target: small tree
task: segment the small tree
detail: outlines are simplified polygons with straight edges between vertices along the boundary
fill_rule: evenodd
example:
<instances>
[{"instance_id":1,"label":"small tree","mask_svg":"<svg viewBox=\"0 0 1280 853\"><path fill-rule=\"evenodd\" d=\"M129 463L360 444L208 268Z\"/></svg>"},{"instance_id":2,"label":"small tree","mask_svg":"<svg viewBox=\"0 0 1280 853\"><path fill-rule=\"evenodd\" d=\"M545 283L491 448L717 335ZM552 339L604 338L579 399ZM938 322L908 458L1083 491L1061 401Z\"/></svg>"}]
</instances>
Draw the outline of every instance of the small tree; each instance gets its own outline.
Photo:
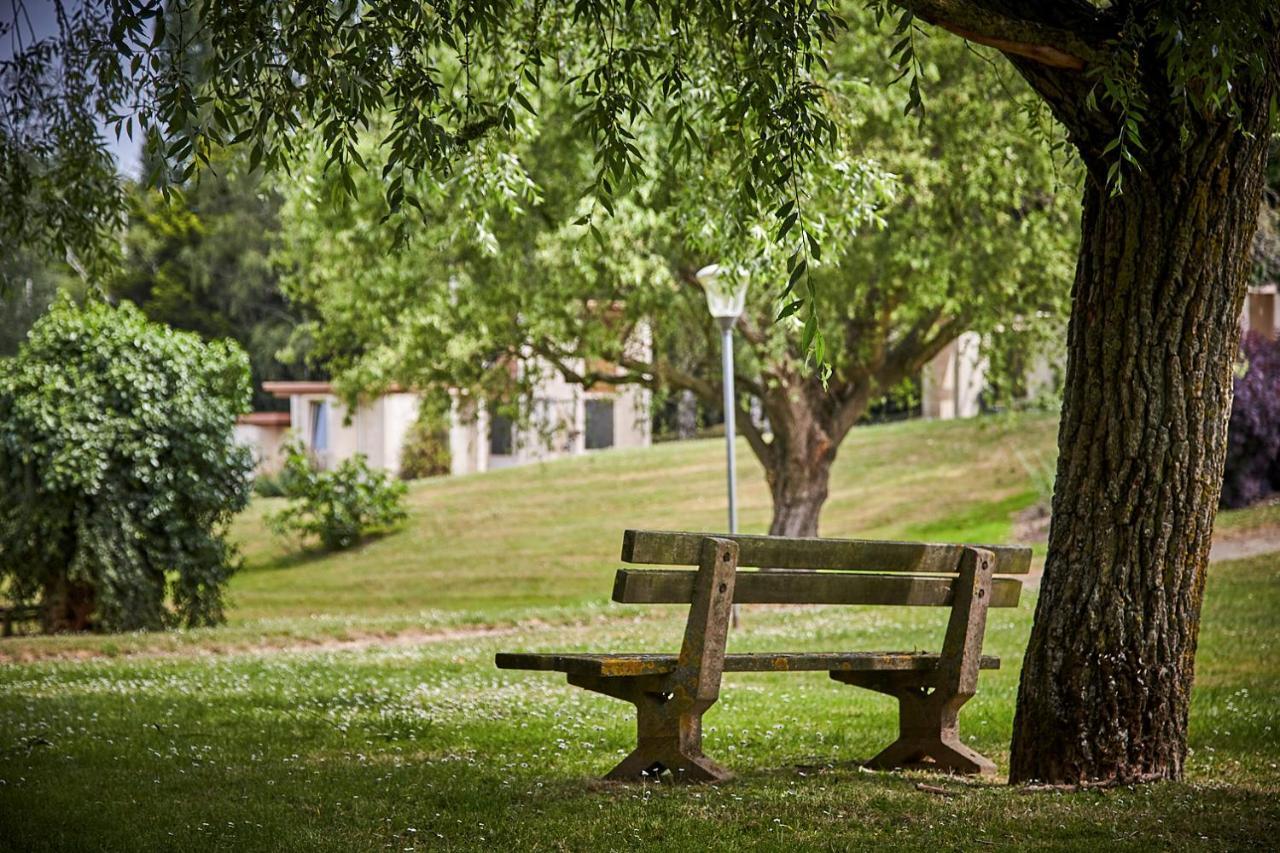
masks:
<instances>
[{"instance_id":1,"label":"small tree","mask_svg":"<svg viewBox=\"0 0 1280 853\"><path fill-rule=\"evenodd\" d=\"M232 516L247 504L252 464L248 450L233 443L234 418L249 408L248 362L243 352L231 342L204 343L195 335L150 322L128 302L117 308L93 301L81 308L64 295L37 321L15 358L0 360L0 578L19 601L41 600L45 631L152 629L174 624L201 625L222 621L222 588L238 564L237 552L222 535Z\"/></svg>"},{"instance_id":2,"label":"small tree","mask_svg":"<svg viewBox=\"0 0 1280 853\"><path fill-rule=\"evenodd\" d=\"M287 494L293 501L286 508L268 517L269 524L278 535L295 534L303 540L314 538L327 551L341 550L355 546L367 535L388 530L408 517L402 502L408 486L391 478L384 472L370 469L365 455L358 454L343 461L331 471L315 470L303 446L294 443L288 449L283 480Z\"/></svg>"}]
</instances>

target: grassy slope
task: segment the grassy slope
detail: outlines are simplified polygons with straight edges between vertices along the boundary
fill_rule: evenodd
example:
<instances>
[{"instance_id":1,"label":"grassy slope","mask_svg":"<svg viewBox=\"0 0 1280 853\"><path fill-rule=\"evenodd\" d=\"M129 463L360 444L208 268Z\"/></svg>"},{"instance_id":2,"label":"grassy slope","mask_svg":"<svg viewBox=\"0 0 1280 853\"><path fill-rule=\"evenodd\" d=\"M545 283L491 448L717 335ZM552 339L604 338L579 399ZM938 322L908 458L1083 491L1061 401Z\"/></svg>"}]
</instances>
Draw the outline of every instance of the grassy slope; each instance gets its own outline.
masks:
<instances>
[{"instance_id":1,"label":"grassy slope","mask_svg":"<svg viewBox=\"0 0 1280 853\"><path fill-rule=\"evenodd\" d=\"M643 622L621 620L383 649L41 663L0 668L0 849L205 850L221 849L358 850L625 849L660 843L668 849L995 849L1268 849L1280 824L1280 681L1275 614L1280 608L1280 566L1272 559L1220 564L1210 578L1193 711L1187 782L1073 794L1031 793L916 774L866 773L856 766L892 738L895 710L886 698L834 684L818 673L728 677L720 703L707 715L706 750L738 773L736 781L715 788L617 787L592 782L628 749L635 726L622 703L568 688L558 676L496 672L491 655L500 648L675 648L680 627L678 612ZM822 607L806 612L752 609L734 648L905 648L936 645L942 628L933 614ZM962 715L962 736L1003 764L1012 723L1019 651L1025 642L1031 610L998 612L989 629L988 649L1005 656L1006 668L982 676L978 695ZM915 788L921 778L952 793L944 797Z\"/></svg>"},{"instance_id":2,"label":"grassy slope","mask_svg":"<svg viewBox=\"0 0 1280 853\"><path fill-rule=\"evenodd\" d=\"M380 614L436 608L504 610L599 600L609 589L623 528L723 529L723 444L713 440L667 444L644 450L606 452L534 466L417 484L410 495L412 520L405 531L351 553L309 560L288 556L288 544L270 538L258 521L271 502L259 502L235 531L244 544L252 568L233 583L233 621L324 613ZM886 536L999 540L1008 536L1011 513L1037 497L1019 458L1041 458L1051 451L1054 427L1050 418L939 423L918 422L856 430L841 448L823 521L823 535ZM743 461L741 523L745 532L765 532L769 519L769 498L760 468L743 443L738 456Z\"/></svg>"}]
</instances>

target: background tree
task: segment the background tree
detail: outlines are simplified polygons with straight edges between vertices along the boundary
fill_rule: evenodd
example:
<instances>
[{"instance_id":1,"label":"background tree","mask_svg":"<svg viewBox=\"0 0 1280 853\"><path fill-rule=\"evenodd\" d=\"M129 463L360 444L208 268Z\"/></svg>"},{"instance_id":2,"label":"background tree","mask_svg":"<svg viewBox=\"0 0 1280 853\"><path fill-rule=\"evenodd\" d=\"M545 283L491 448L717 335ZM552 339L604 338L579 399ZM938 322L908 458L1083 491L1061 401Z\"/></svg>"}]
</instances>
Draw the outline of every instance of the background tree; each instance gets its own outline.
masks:
<instances>
[{"instance_id":1,"label":"background tree","mask_svg":"<svg viewBox=\"0 0 1280 853\"><path fill-rule=\"evenodd\" d=\"M921 100L915 46L922 21L1004 52L1066 131L1086 170L1081 247L1074 287L1058 471L1046 572L1021 684L1011 763L1012 779L1123 781L1181 776L1204 575L1221 478L1237 331L1280 70L1280 11L1271 0L1031 3L1026 0L879 0L875 5L900 15L895 55L904 62L910 100ZM82 240L116 211L111 186L95 185L104 149L90 115L129 105L181 177L215 146L234 138L279 166L306 126L317 126L339 175L359 166L359 128L389 108L395 117L387 138L386 194L393 211L416 203L402 178L444 167L480 136L510 134L529 87L562 74L580 103L578 127L598 150L592 191L604 209L645 170L634 131L653 117L671 122L674 158L723 133L739 133L748 152L734 173L741 192L771 206L793 270L820 246L795 181L836 134L824 102L824 54L841 25L827 4L582 2L570 8L536 1L481 8L399 0L370 9L242 2L201 4L189 22L209 33L203 76L186 73L183 39L167 40L152 33L153 7L101 0L64 19L55 37L20 49L0 66L0 237L62 246ZM806 348L821 349L811 282L805 276ZM87 195L84 205L67 205L61 191ZM711 85L685 85L696 68Z\"/></svg>"},{"instance_id":2,"label":"background tree","mask_svg":"<svg viewBox=\"0 0 1280 853\"><path fill-rule=\"evenodd\" d=\"M14 355L33 324L47 309L61 289L83 295L84 285L75 281L70 270L65 269L65 265L43 262L36 252L20 248L0 254L0 357Z\"/></svg>"},{"instance_id":3,"label":"background tree","mask_svg":"<svg viewBox=\"0 0 1280 853\"><path fill-rule=\"evenodd\" d=\"M239 560L222 535L226 525L247 503L252 464L248 450L232 441L235 417L248 409L248 366L244 354L232 343L203 343L195 336L152 323L128 303L116 309L93 300L81 308L63 294L35 324L16 357L0 360L0 579L14 601L40 600L45 631L101 629L118 630L212 624L222 619L222 588Z\"/></svg>"},{"instance_id":4,"label":"background tree","mask_svg":"<svg viewBox=\"0 0 1280 853\"><path fill-rule=\"evenodd\" d=\"M903 114L907 91L888 89L887 47L870 15L862 15L832 59L842 143L802 183L828 255L812 262L823 309L818 314L830 374L824 377L807 364L798 319L772 322L790 301L778 298L788 273L765 215L744 226L721 213L736 206L728 156L697 156L688 168L669 163L597 225L583 224L590 208L570 189L590 180L592 149L577 139L569 116L574 108L549 92L535 101L540 115L526 145L502 151L505 163L468 165L454 180L419 190L433 226L398 255L377 223L387 213L376 182L361 182L358 201L346 204L335 173L326 178L317 162L307 180L287 183L283 255L296 272L286 281L290 293L319 317L305 332L352 390L394 381L424 387L453 385L499 400L535 393L536 368L513 376L504 361L528 355L580 386L641 383L660 391L690 391L712 410L721 407L718 331L708 316L694 271L712 260L750 268L754 281L748 309L739 323L737 377L741 428L763 468L773 494L772 534L815 535L837 448L872 403L918 373L941 349L969 329L993 337L998 329L1028 334L1063 316L1073 243L1074 193L1060 189L1053 161L1026 125L1014 94L1025 85L956 43L938 43L922 56L927 75L951 106L918 120ZM654 336L652 357L626 344L641 327ZM666 134L638 136L637 146L660 146ZM753 399L767 418L767 428L748 417ZM480 184L501 181L501 192Z\"/></svg>"},{"instance_id":5,"label":"background tree","mask_svg":"<svg viewBox=\"0 0 1280 853\"><path fill-rule=\"evenodd\" d=\"M123 261L105 287L113 298L131 300L152 320L200 334L206 340L229 338L237 341L250 357L255 408L271 409L280 402L261 390L262 381L308 378L296 341L290 360L279 357L301 319L279 290L278 273L269 257L279 241L279 197L234 157L224 153L168 200L156 192L137 186L130 191L129 225L125 232Z\"/></svg>"}]
</instances>

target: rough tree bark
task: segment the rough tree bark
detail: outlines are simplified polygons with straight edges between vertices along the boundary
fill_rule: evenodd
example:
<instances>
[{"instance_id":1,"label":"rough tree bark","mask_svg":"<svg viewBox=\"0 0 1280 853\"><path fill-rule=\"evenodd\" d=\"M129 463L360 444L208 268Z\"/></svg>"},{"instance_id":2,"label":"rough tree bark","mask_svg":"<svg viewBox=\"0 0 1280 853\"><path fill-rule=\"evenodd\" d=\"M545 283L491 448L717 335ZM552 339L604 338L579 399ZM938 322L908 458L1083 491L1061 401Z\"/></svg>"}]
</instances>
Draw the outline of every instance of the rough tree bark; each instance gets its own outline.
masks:
<instances>
[{"instance_id":1,"label":"rough tree bark","mask_svg":"<svg viewBox=\"0 0 1280 853\"><path fill-rule=\"evenodd\" d=\"M1255 112L1252 139L1225 120L1181 151L1171 138L1140 174L1131 174L1118 198L1093 178L1085 189L1082 248L1075 283L1048 559L1021 681L1011 758L1011 781L1128 781L1181 777L1186 749L1187 716L1209 547L1222 478L1239 316L1247 282L1247 259L1261 193L1267 136Z\"/></svg>"},{"instance_id":2,"label":"rough tree bark","mask_svg":"<svg viewBox=\"0 0 1280 853\"><path fill-rule=\"evenodd\" d=\"M41 629L46 634L89 631L93 626L92 618L96 605L96 591L92 585L67 579L64 574L56 574L45 580L41 598Z\"/></svg>"}]
</instances>

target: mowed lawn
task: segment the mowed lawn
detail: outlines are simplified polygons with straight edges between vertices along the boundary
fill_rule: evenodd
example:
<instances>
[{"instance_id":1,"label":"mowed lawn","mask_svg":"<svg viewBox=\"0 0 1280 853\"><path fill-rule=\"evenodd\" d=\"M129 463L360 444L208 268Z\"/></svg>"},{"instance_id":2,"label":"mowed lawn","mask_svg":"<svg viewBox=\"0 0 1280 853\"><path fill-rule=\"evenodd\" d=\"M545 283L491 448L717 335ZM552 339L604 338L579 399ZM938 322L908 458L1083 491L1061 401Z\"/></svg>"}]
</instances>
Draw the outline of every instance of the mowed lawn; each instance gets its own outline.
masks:
<instances>
[{"instance_id":1,"label":"mowed lawn","mask_svg":"<svg viewBox=\"0 0 1280 853\"><path fill-rule=\"evenodd\" d=\"M18 639L0 643L10 657L32 658L0 666L0 850L381 850L864 849L1274 849L1280 826L1280 559L1270 554L1213 566L1203 621L1186 782L1075 792L1028 791L936 775L867 772L858 765L894 737L895 709L891 699L834 683L820 673L727 676L720 703L706 715L706 751L738 774L718 787L618 786L593 781L629 750L635 732L628 705L570 688L558 675L496 671L492 654L503 649L676 649L683 617L679 607L624 608L606 603L623 527L720 528L720 445L702 441L414 486L412 523L404 530L345 556L295 558L259 529L260 504L237 526L251 565L235 582L230 626L171 637ZM1008 537L1015 512L1039 499L1035 471L1052 462L1052 421L1021 418L946 424L908 424L857 430L842 450L823 533L1000 542ZM731 638L731 650L937 649L946 613L912 609L754 607ZM1006 767L1019 664L1035 601L1031 591L1018 609L992 612L986 650L1005 659L1001 671L983 673L977 697L961 713L961 736ZM760 531L767 521L767 496L754 474L746 478L745 528ZM1268 509L1228 517L1226 526L1251 530L1278 520Z\"/></svg>"}]
</instances>

